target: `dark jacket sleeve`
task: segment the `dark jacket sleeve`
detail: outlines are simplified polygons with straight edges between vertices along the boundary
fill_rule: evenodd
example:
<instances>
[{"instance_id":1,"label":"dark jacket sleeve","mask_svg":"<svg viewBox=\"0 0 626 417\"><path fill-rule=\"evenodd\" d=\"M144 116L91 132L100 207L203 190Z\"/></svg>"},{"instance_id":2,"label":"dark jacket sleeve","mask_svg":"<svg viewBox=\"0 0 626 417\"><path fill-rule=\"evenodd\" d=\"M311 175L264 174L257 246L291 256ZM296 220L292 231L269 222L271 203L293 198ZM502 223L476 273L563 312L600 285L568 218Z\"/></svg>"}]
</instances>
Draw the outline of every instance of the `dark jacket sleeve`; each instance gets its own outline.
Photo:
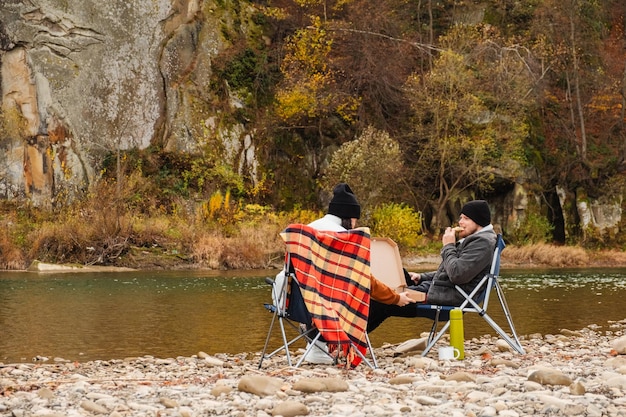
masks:
<instances>
[{"instance_id":1,"label":"dark jacket sleeve","mask_svg":"<svg viewBox=\"0 0 626 417\"><path fill-rule=\"evenodd\" d=\"M438 271L430 271L432 272L428 272L420 273L420 282L423 281L432 281L437 272Z\"/></svg>"},{"instance_id":2,"label":"dark jacket sleeve","mask_svg":"<svg viewBox=\"0 0 626 417\"><path fill-rule=\"evenodd\" d=\"M460 305L463 301L463 297L455 290L454 285L459 285L468 293L472 291L485 274L489 272L495 247L496 235L492 230L471 235L455 245L451 244L445 245L441 250L442 262L438 269L432 276L428 275L432 280L427 296L427 303L445 305Z\"/></svg>"},{"instance_id":3,"label":"dark jacket sleeve","mask_svg":"<svg viewBox=\"0 0 626 417\"><path fill-rule=\"evenodd\" d=\"M457 246L452 244L446 245L442 250L442 265L450 282L456 285L466 284L471 281L488 266L490 266L492 259L495 246L495 240L483 238L483 236L473 235Z\"/></svg>"}]
</instances>

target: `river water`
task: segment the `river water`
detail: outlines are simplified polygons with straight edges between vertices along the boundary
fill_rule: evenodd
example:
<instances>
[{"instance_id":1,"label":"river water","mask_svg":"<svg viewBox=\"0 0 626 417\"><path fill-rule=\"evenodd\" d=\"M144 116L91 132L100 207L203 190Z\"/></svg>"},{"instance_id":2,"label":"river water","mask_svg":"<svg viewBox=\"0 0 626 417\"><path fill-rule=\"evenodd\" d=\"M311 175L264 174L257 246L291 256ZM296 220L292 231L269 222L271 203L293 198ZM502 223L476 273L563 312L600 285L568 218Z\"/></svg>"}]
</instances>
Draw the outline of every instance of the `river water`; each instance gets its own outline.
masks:
<instances>
[{"instance_id":1,"label":"river water","mask_svg":"<svg viewBox=\"0 0 626 417\"><path fill-rule=\"evenodd\" d=\"M270 302L270 287L265 282L265 277L273 277L277 271L204 271L148 272L133 272L61 274L52 273L0 272L0 363L31 362L35 356L56 357L78 361L119 359L127 357L149 355L160 357L190 356L202 351L210 354L256 352L262 349L272 315L263 308L263 302ZM563 270L503 270L501 281L519 335L558 333L563 328L575 330L594 324L610 332L610 321L626 319L626 268L615 269ZM428 331L432 322L427 319L391 318L369 336L375 348L385 342L396 343L419 336L421 332ZM476 315L469 315L465 321L465 337L469 338L495 332ZM499 306L492 303L488 312L500 323L502 318Z\"/></svg>"}]
</instances>

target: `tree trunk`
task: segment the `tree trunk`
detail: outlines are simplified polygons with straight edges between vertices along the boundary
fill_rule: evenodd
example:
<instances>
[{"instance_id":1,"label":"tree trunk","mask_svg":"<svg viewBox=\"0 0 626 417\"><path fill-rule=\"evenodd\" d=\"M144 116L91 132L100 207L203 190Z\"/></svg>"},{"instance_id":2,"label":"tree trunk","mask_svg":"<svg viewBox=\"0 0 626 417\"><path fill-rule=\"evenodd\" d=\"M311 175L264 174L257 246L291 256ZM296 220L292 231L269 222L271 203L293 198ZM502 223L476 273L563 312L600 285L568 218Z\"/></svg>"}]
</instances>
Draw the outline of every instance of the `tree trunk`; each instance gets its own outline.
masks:
<instances>
[{"instance_id":1,"label":"tree trunk","mask_svg":"<svg viewBox=\"0 0 626 417\"><path fill-rule=\"evenodd\" d=\"M624 65L624 72L622 75L622 107L620 111L620 115L618 124L620 133L623 139L621 145L622 160L621 164L624 164L624 161L626 161L626 135L624 135L624 119L626 116L626 65Z\"/></svg>"},{"instance_id":2,"label":"tree trunk","mask_svg":"<svg viewBox=\"0 0 626 417\"><path fill-rule=\"evenodd\" d=\"M580 147L579 149L581 158L584 164L587 162L587 145L585 121L580 92L580 79L578 57L576 48L575 27L574 16L575 10L572 10L570 14L570 36L572 52L573 68L573 72L574 80L573 78L576 109L578 113L580 133Z\"/></svg>"},{"instance_id":3,"label":"tree trunk","mask_svg":"<svg viewBox=\"0 0 626 417\"><path fill-rule=\"evenodd\" d=\"M429 45L434 45L434 38L433 21L432 0L428 1L429 24ZM432 72L433 66L432 55L430 52L428 55L429 68Z\"/></svg>"}]
</instances>

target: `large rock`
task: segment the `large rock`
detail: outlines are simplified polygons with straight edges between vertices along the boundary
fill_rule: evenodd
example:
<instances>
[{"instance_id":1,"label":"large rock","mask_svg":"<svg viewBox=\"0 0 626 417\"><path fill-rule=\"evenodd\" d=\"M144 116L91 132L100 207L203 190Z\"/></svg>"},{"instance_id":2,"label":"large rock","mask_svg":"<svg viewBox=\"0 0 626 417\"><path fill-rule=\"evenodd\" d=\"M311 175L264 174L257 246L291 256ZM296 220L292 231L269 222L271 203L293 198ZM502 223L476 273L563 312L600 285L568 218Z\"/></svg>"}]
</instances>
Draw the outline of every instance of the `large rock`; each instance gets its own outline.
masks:
<instances>
[{"instance_id":1,"label":"large rock","mask_svg":"<svg viewBox=\"0 0 626 417\"><path fill-rule=\"evenodd\" d=\"M553 369L542 368L534 371L528 376L528 380L534 382L538 383L542 385L559 385L570 386L573 382L571 378L559 370Z\"/></svg>"},{"instance_id":2,"label":"large rock","mask_svg":"<svg viewBox=\"0 0 626 417\"><path fill-rule=\"evenodd\" d=\"M280 390L283 383L280 379L263 375L246 375L241 378L238 385L238 390L244 392L251 393L260 396L266 396L273 395Z\"/></svg>"},{"instance_id":3,"label":"large rock","mask_svg":"<svg viewBox=\"0 0 626 417\"><path fill-rule=\"evenodd\" d=\"M612 347L616 352L618 354L622 355L626 355L626 336L622 336L612 342Z\"/></svg>"}]
</instances>

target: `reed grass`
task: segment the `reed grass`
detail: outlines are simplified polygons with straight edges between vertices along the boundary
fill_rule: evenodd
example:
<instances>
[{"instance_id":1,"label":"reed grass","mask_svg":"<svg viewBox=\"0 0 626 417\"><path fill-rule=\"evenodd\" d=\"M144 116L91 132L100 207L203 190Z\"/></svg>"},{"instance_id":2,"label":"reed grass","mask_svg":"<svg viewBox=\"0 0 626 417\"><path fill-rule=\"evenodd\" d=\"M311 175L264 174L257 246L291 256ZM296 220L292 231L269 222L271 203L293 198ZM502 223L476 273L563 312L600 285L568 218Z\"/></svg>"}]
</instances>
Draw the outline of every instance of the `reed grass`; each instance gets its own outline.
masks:
<instances>
[{"instance_id":1,"label":"reed grass","mask_svg":"<svg viewBox=\"0 0 626 417\"><path fill-rule=\"evenodd\" d=\"M11 270L15 270L24 269L26 265L26 260L23 252L13 244L9 236L7 236L6 229L0 231L0 269Z\"/></svg>"},{"instance_id":2,"label":"reed grass","mask_svg":"<svg viewBox=\"0 0 626 417\"><path fill-rule=\"evenodd\" d=\"M527 267L537 266L550 267L595 267L600 266L609 267L626 265L626 252L615 250L588 250L578 246L561 246L546 244L534 244L525 246L507 246L506 250L502 252L502 262Z\"/></svg>"},{"instance_id":3,"label":"reed grass","mask_svg":"<svg viewBox=\"0 0 626 417\"><path fill-rule=\"evenodd\" d=\"M142 269L183 269L188 268L229 269L279 268L283 264L284 246L279 234L289 223L308 223L321 216L321 212L298 209L287 212L274 212L266 207L235 202L220 217L213 212L206 216L206 202L180 202L169 208L128 204L128 199L115 194L114 189L105 189L101 192L61 213L45 212L35 208L7 202L0 204L0 269L11 270L26 269L33 261L128 267ZM533 244L524 246L509 245L503 253L503 262L526 267L539 266L555 267L626 266L626 252L618 250L591 251L577 246L559 246L544 244ZM423 235L418 248L403 252L407 259L439 253L440 245L428 243L430 239Z\"/></svg>"}]
</instances>

